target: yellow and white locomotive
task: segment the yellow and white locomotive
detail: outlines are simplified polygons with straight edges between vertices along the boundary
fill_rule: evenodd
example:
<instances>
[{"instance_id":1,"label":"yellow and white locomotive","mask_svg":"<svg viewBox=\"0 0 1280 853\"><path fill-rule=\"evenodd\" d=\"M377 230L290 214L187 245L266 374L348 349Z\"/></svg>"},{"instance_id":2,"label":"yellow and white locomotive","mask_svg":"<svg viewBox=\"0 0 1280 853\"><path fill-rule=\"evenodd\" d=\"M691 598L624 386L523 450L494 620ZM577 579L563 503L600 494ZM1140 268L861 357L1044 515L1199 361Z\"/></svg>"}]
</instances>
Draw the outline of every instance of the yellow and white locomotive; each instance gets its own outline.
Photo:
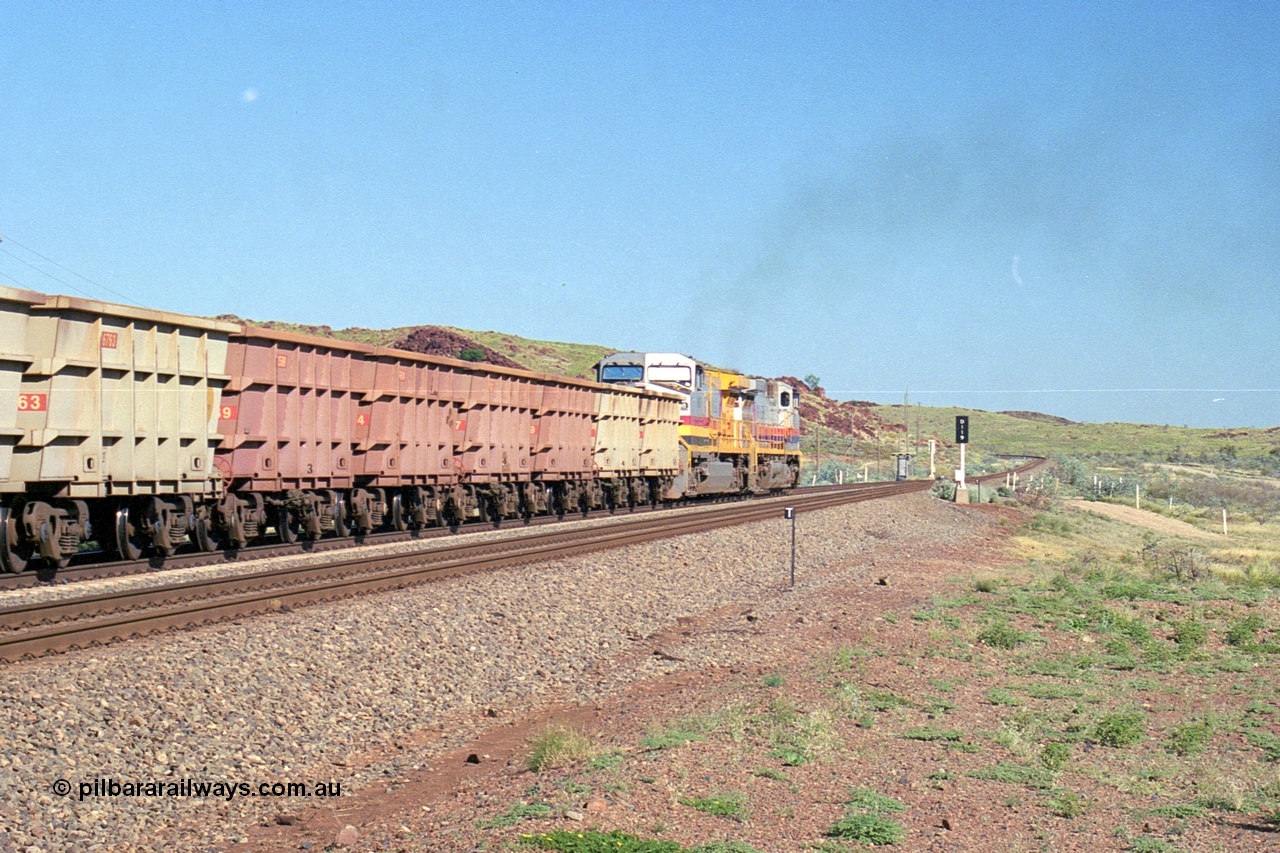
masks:
<instances>
[{"instance_id":1,"label":"yellow and white locomotive","mask_svg":"<svg viewBox=\"0 0 1280 853\"><path fill-rule=\"evenodd\" d=\"M768 491L793 487L798 483L801 458L798 393L787 383L716 368L679 353L619 352L597 363L597 379L602 383L624 385L673 394L680 398L680 471L667 498L678 498Z\"/></svg>"}]
</instances>

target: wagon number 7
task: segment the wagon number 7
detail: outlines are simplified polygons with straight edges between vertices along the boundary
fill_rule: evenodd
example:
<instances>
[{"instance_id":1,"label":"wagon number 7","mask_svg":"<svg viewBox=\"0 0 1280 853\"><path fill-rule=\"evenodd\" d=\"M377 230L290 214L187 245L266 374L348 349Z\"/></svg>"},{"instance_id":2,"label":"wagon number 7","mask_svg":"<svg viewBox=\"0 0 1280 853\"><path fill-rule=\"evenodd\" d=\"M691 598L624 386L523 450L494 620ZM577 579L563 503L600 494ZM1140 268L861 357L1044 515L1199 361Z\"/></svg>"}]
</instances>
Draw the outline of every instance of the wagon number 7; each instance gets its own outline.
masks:
<instances>
[{"instance_id":1,"label":"wagon number 7","mask_svg":"<svg viewBox=\"0 0 1280 853\"><path fill-rule=\"evenodd\" d=\"M34 393L30 394L19 394L17 401L17 408L19 412L32 411L43 411L47 410L47 395L40 393Z\"/></svg>"}]
</instances>

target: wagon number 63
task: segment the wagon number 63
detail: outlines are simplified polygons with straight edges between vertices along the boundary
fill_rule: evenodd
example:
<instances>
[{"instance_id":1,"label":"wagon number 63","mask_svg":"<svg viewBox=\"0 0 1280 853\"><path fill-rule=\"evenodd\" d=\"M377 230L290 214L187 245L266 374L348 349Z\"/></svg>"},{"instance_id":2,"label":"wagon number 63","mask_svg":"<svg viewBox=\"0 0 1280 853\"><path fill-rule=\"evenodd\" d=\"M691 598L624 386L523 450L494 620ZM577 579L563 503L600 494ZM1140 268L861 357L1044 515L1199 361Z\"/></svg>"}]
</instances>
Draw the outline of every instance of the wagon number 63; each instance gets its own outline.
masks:
<instances>
[{"instance_id":1,"label":"wagon number 63","mask_svg":"<svg viewBox=\"0 0 1280 853\"><path fill-rule=\"evenodd\" d=\"M17 410L21 412L30 411L43 411L47 410L47 395L42 393L33 393L29 394L19 394L17 401Z\"/></svg>"}]
</instances>

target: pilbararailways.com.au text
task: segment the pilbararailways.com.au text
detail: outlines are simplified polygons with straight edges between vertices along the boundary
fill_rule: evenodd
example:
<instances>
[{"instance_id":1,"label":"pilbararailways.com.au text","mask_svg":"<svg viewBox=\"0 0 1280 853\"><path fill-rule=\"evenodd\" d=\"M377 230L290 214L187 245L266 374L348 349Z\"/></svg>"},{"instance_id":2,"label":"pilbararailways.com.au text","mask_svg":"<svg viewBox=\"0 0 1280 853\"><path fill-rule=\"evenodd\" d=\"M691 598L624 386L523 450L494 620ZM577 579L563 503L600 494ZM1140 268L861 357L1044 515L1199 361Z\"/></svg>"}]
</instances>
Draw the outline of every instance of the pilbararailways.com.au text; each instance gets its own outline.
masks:
<instances>
[{"instance_id":1,"label":"pilbararailways.com.au text","mask_svg":"<svg viewBox=\"0 0 1280 853\"><path fill-rule=\"evenodd\" d=\"M69 796L75 791L80 802L88 798L117 797L151 798L156 797L189 798L217 798L230 801L237 797L341 797L341 781L293 782L265 782L255 785L247 782L221 781L212 782L192 779L166 780L97 778L81 781L73 788L72 783L64 779L57 779L52 786L53 792L60 796Z\"/></svg>"}]
</instances>

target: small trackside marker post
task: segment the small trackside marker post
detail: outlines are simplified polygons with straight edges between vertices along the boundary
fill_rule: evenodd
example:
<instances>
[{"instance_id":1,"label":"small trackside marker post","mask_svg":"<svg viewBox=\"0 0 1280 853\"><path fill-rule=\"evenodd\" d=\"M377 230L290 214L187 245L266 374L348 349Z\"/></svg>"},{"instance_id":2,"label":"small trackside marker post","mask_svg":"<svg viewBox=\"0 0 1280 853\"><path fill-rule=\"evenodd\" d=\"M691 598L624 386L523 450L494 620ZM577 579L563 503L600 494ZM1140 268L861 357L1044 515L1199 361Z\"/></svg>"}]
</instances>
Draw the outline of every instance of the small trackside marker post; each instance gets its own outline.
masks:
<instances>
[{"instance_id":1,"label":"small trackside marker post","mask_svg":"<svg viewBox=\"0 0 1280 853\"><path fill-rule=\"evenodd\" d=\"M790 572L790 587L794 589L795 583L795 567L796 545L796 532L795 507L784 507L784 519L791 520L791 549Z\"/></svg>"}]
</instances>

